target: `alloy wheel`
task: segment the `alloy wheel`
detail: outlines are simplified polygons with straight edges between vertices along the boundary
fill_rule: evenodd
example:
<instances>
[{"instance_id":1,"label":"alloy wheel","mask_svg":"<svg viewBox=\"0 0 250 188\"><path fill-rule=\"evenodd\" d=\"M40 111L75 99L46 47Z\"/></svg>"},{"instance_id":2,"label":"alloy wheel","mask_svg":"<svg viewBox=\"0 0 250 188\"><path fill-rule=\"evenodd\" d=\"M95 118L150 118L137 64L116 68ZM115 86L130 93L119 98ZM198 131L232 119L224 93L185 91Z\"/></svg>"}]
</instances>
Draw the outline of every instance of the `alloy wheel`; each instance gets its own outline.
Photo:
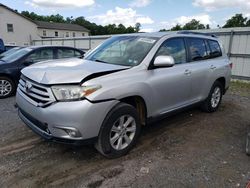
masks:
<instances>
[{"instance_id":1,"label":"alloy wheel","mask_svg":"<svg viewBox=\"0 0 250 188\"><path fill-rule=\"evenodd\" d=\"M215 87L213 93L212 92L211 102L211 106L214 108L216 108L220 102L221 98L221 89L219 87Z\"/></svg>"},{"instance_id":2,"label":"alloy wheel","mask_svg":"<svg viewBox=\"0 0 250 188\"><path fill-rule=\"evenodd\" d=\"M130 143L131 143L135 136L136 130L136 122L134 118L132 116L128 115L124 115L120 117L113 125L110 132L110 143L112 147L116 150L122 150L127 147L128 147Z\"/></svg>"},{"instance_id":3,"label":"alloy wheel","mask_svg":"<svg viewBox=\"0 0 250 188\"><path fill-rule=\"evenodd\" d=\"M12 90L12 86L10 82L7 80L0 80L0 96L2 97L6 96L10 94Z\"/></svg>"}]
</instances>

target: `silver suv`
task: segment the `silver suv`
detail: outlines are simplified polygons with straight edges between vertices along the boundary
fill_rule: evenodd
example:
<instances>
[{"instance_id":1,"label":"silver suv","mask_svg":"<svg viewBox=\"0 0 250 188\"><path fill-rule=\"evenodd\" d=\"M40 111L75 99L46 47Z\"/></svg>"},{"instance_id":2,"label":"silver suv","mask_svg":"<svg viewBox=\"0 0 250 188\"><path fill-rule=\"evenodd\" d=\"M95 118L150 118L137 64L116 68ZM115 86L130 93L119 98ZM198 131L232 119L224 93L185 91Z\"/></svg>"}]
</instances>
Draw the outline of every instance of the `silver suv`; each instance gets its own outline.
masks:
<instances>
[{"instance_id":1,"label":"silver suv","mask_svg":"<svg viewBox=\"0 0 250 188\"><path fill-rule=\"evenodd\" d=\"M35 132L46 139L58 142L75 144L94 143L99 152L109 158L119 157L127 153L135 144L139 136L142 127L153 120L158 119L184 108L199 104L204 111L213 112L217 110L221 102L222 96L229 86L232 65L228 59L216 37L203 34L188 32L166 33L145 33L115 36L107 40L87 54L84 59L55 60L39 63L23 69L21 78L19 82L16 99L19 110L19 117Z\"/></svg>"}]
</instances>

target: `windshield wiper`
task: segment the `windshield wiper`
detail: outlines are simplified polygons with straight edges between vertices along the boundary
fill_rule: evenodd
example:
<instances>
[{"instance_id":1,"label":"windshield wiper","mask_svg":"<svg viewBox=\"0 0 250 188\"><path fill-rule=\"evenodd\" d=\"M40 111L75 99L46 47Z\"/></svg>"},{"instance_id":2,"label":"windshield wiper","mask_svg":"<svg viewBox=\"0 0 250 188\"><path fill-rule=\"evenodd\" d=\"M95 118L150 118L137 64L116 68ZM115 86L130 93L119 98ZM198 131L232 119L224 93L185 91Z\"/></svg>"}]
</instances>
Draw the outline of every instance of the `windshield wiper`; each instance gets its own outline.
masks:
<instances>
[{"instance_id":1,"label":"windshield wiper","mask_svg":"<svg viewBox=\"0 0 250 188\"><path fill-rule=\"evenodd\" d=\"M102 60L96 59L94 61L103 63L107 63L107 64L109 63Z\"/></svg>"}]
</instances>

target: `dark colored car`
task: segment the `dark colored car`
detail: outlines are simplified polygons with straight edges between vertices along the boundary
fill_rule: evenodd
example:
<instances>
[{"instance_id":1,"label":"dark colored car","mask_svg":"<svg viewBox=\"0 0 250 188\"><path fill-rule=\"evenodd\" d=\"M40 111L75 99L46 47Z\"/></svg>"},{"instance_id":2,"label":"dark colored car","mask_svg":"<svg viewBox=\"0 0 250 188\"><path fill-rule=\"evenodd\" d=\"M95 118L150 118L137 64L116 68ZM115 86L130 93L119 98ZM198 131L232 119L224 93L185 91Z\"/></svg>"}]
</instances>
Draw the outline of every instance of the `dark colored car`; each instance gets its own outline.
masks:
<instances>
[{"instance_id":1,"label":"dark colored car","mask_svg":"<svg viewBox=\"0 0 250 188\"><path fill-rule=\"evenodd\" d=\"M72 58L75 57L83 57L85 52L82 51L75 48L70 47L58 46L31 46L33 47L29 47L23 48L11 54L0 59L0 98L5 98L10 96L15 93L19 78L20 78L21 72L20 72L23 68L35 63L42 61L50 60L55 59Z\"/></svg>"},{"instance_id":2,"label":"dark colored car","mask_svg":"<svg viewBox=\"0 0 250 188\"><path fill-rule=\"evenodd\" d=\"M4 52L5 50L5 48L3 40L0 38L0 54Z\"/></svg>"},{"instance_id":3,"label":"dark colored car","mask_svg":"<svg viewBox=\"0 0 250 188\"><path fill-rule=\"evenodd\" d=\"M15 47L11 49L0 54L0 59L13 53L14 53L20 49L24 47Z\"/></svg>"},{"instance_id":4,"label":"dark colored car","mask_svg":"<svg viewBox=\"0 0 250 188\"><path fill-rule=\"evenodd\" d=\"M16 47L19 47L16 45L6 45L5 43L5 51L8 51Z\"/></svg>"}]
</instances>

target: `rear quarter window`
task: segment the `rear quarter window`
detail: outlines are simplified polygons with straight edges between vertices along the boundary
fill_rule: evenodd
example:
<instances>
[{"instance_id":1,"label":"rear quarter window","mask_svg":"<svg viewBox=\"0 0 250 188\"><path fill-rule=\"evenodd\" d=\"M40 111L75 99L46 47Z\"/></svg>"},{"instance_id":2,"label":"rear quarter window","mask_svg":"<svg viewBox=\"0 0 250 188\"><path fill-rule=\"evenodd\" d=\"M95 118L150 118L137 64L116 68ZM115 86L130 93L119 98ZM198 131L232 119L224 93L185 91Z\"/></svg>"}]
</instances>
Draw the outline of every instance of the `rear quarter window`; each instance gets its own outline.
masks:
<instances>
[{"instance_id":1,"label":"rear quarter window","mask_svg":"<svg viewBox=\"0 0 250 188\"><path fill-rule=\"evenodd\" d=\"M222 54L220 46L218 42L219 41L209 40L208 39L208 43L210 48L211 53L210 51L210 56L213 58L222 56Z\"/></svg>"}]
</instances>

